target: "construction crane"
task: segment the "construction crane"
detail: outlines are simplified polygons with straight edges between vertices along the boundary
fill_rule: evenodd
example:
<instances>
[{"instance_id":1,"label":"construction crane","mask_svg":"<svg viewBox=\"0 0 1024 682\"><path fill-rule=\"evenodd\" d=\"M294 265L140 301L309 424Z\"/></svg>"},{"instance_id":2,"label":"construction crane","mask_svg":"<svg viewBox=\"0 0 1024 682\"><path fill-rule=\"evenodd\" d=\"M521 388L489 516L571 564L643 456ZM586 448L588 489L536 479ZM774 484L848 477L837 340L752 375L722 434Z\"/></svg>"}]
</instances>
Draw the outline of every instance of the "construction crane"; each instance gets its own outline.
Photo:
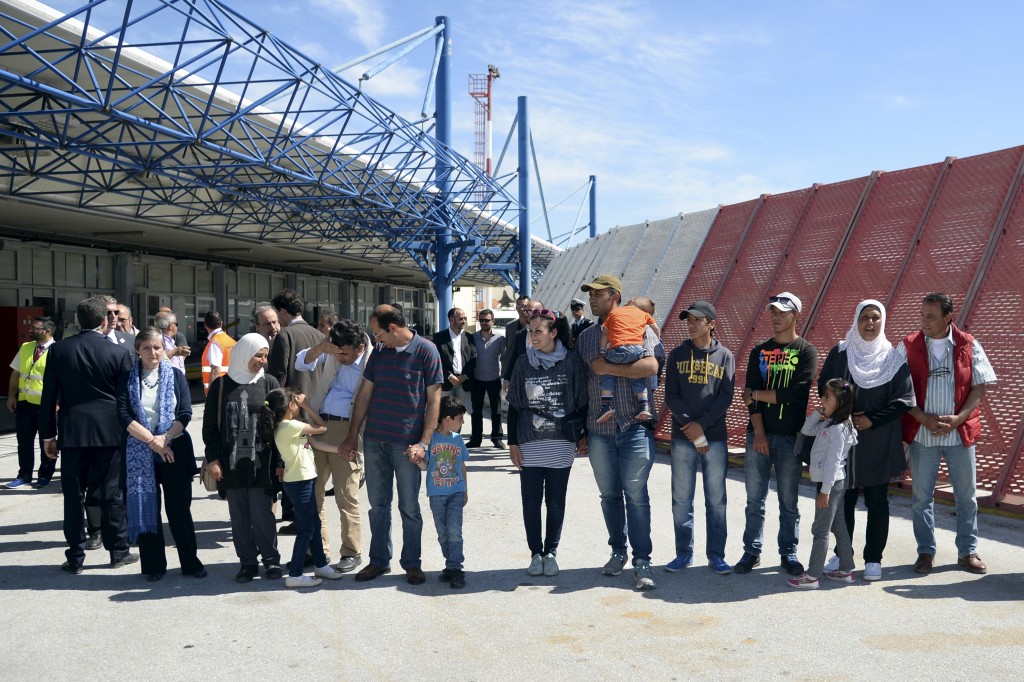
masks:
<instances>
[{"instance_id":1,"label":"construction crane","mask_svg":"<svg viewBox=\"0 0 1024 682\"><path fill-rule=\"evenodd\" d=\"M468 89L470 96L475 100L474 153L474 163L490 177L492 173L492 99L493 81L500 77L500 70L494 65L488 65L488 74L470 74Z\"/></svg>"}]
</instances>

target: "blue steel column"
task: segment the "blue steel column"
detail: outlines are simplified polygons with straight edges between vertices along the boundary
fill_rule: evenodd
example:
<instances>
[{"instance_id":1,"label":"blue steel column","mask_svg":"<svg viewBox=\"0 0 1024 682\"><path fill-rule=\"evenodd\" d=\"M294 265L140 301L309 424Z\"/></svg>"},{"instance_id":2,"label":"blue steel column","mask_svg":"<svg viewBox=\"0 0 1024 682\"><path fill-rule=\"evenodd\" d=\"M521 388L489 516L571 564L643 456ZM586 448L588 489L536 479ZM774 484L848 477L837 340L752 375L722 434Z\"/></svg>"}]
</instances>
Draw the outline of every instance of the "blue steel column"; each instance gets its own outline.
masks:
<instances>
[{"instance_id":1,"label":"blue steel column","mask_svg":"<svg viewBox=\"0 0 1024 682\"><path fill-rule=\"evenodd\" d=\"M519 243L520 283L518 292L520 296L532 296L532 262L531 245L532 241L529 218L529 178L530 130L527 106L527 97L521 95L517 100L518 106L517 121L518 143L518 190L521 207L519 215Z\"/></svg>"},{"instance_id":2,"label":"blue steel column","mask_svg":"<svg viewBox=\"0 0 1024 682\"><path fill-rule=\"evenodd\" d=\"M445 221L445 226L435 238L433 274L433 283L437 304L437 317L445 316L452 305L452 283L449 278L452 271L451 248L452 233L450 225L451 218L449 164L446 154L439 154L435 168L435 184L439 191L438 201L444 203L441 213ZM443 25L444 29L435 39L440 42L441 55L437 75L435 97L436 139L450 150L452 139L451 112L451 77L450 68L451 46L451 22L446 16L438 16L435 25ZM440 329L441 320L437 318L436 324Z\"/></svg>"},{"instance_id":3,"label":"blue steel column","mask_svg":"<svg viewBox=\"0 0 1024 682\"><path fill-rule=\"evenodd\" d=\"M597 227L596 220L597 216L596 193L596 176L592 175L590 177L590 187L589 208L590 212L589 231L589 237L592 239L597 236Z\"/></svg>"}]
</instances>

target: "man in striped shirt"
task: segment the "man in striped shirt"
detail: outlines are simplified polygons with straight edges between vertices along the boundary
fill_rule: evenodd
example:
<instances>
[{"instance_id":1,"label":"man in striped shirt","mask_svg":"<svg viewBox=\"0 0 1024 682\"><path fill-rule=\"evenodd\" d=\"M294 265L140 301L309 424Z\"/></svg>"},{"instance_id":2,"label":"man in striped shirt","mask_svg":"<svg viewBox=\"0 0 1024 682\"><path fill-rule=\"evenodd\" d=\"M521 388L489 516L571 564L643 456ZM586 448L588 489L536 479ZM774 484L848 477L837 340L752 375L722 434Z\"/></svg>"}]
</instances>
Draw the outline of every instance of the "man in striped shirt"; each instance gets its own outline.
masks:
<instances>
[{"instance_id":1,"label":"man in striped shirt","mask_svg":"<svg viewBox=\"0 0 1024 682\"><path fill-rule=\"evenodd\" d=\"M351 461L357 456L359 432L365 421L364 456L367 495L371 508L368 515L371 533L370 563L356 575L356 581L369 581L389 572L392 555L391 530L391 505L393 486L397 486L399 511L402 519L403 543L400 562L409 584L418 585L425 581L421 566L421 545L422 521L418 499L422 478L417 463L423 460L438 421L441 391L443 381L440 356L435 345L408 328L401 312L390 305L381 305L373 310L369 322L372 335L381 348L370 356L363 373L363 381L353 403L349 433L337 451Z\"/></svg>"},{"instance_id":2,"label":"man in striped shirt","mask_svg":"<svg viewBox=\"0 0 1024 682\"><path fill-rule=\"evenodd\" d=\"M941 461L945 459L956 507L958 566L970 573L984 574L988 570L977 553L977 513L975 443L981 428L979 408L988 384L995 383L996 377L987 356L977 340L953 324L953 302L947 294L934 292L924 296L921 311L921 331L908 335L897 348L897 352L905 353L913 382L917 405L902 417L904 442L909 444L909 462L912 474L913 526L919 555L914 567L917 573L928 574L932 569L936 548L934 528L934 491Z\"/></svg>"}]
</instances>

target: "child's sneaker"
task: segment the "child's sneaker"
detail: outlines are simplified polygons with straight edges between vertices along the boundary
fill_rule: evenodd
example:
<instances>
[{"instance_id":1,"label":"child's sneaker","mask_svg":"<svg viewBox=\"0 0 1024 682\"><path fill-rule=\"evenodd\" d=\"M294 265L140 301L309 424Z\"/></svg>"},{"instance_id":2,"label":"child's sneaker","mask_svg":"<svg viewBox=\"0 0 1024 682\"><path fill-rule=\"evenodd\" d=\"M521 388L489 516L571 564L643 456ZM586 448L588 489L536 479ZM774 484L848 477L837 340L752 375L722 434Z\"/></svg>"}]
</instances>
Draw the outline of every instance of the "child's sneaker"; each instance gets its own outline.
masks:
<instances>
[{"instance_id":1,"label":"child's sneaker","mask_svg":"<svg viewBox=\"0 0 1024 682\"><path fill-rule=\"evenodd\" d=\"M787 586L798 589L819 589L819 580L806 574L787 580Z\"/></svg>"},{"instance_id":2,"label":"child's sneaker","mask_svg":"<svg viewBox=\"0 0 1024 682\"><path fill-rule=\"evenodd\" d=\"M544 564L542 554L534 554L527 570L528 575L533 576L541 576L544 572Z\"/></svg>"},{"instance_id":3,"label":"child's sneaker","mask_svg":"<svg viewBox=\"0 0 1024 682\"><path fill-rule=\"evenodd\" d=\"M854 582L855 578L853 572L846 572L836 569L838 570L826 570L824 573L825 577L833 581L849 584Z\"/></svg>"},{"instance_id":4,"label":"child's sneaker","mask_svg":"<svg viewBox=\"0 0 1024 682\"><path fill-rule=\"evenodd\" d=\"M314 569L314 575L319 578L330 580L336 580L342 578L343 574L335 569L329 564Z\"/></svg>"},{"instance_id":5,"label":"child's sneaker","mask_svg":"<svg viewBox=\"0 0 1024 682\"><path fill-rule=\"evenodd\" d=\"M295 589L313 587L320 585L323 581L318 577L302 575L298 576L288 576L285 580L285 587Z\"/></svg>"},{"instance_id":6,"label":"child's sneaker","mask_svg":"<svg viewBox=\"0 0 1024 682\"><path fill-rule=\"evenodd\" d=\"M601 414L597 418L594 423L601 424L608 422L615 414L615 410L610 408L607 410L603 410Z\"/></svg>"},{"instance_id":7,"label":"child's sneaker","mask_svg":"<svg viewBox=\"0 0 1024 682\"><path fill-rule=\"evenodd\" d=\"M556 576L559 572L559 568L554 554L548 553L542 557L543 567L543 575L550 577Z\"/></svg>"},{"instance_id":8,"label":"child's sneaker","mask_svg":"<svg viewBox=\"0 0 1024 682\"><path fill-rule=\"evenodd\" d=\"M834 554L824 566L824 571L835 571L839 570L840 566L840 561L839 556Z\"/></svg>"}]
</instances>

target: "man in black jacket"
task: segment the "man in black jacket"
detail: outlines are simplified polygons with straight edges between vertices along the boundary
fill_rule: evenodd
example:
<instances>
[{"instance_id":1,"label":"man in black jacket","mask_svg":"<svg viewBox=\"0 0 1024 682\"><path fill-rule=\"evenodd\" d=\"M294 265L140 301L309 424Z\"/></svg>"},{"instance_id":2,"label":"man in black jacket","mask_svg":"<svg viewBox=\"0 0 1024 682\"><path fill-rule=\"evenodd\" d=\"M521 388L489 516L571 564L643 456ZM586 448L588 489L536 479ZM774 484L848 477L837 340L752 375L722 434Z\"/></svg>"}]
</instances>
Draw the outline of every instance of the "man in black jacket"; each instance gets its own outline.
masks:
<instances>
[{"instance_id":1,"label":"man in black jacket","mask_svg":"<svg viewBox=\"0 0 1024 682\"><path fill-rule=\"evenodd\" d=\"M129 553L125 505L120 484L123 431L116 417L116 393L119 383L125 380L131 364L128 352L122 345L111 344L106 337L110 325L105 301L98 297L83 300L77 307L77 318L83 330L81 334L53 346L46 366L40 410L40 430L47 456L54 460L63 453L64 534L69 546L62 570L75 574L81 574L85 555L84 499L87 481L91 478L97 481L103 545L110 552L110 565L114 568L137 562L139 556Z\"/></svg>"},{"instance_id":2,"label":"man in black jacket","mask_svg":"<svg viewBox=\"0 0 1024 682\"><path fill-rule=\"evenodd\" d=\"M467 317L463 309L453 308L448 311L449 327L433 335L433 341L437 348L441 359L444 382L442 386L442 395L451 395L459 399L471 414L470 390L475 369L477 355L473 335L464 331L467 321Z\"/></svg>"}]
</instances>

